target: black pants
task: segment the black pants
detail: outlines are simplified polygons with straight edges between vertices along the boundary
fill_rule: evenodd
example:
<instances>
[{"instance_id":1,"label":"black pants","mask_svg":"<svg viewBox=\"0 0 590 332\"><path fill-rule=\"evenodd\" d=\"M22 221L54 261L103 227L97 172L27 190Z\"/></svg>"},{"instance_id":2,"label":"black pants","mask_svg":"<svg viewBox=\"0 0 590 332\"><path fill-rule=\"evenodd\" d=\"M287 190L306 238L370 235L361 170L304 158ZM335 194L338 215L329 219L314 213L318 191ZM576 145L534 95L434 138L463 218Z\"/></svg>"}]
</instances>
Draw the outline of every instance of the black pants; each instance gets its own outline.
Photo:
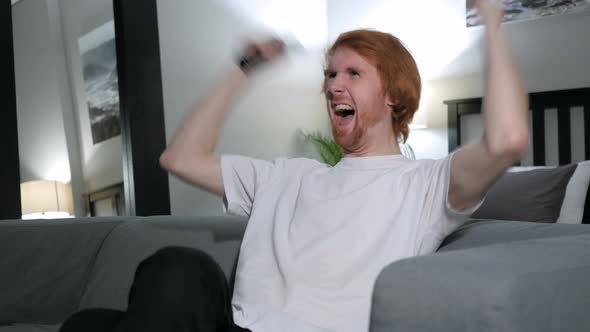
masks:
<instances>
[{"instance_id":1,"label":"black pants","mask_svg":"<svg viewBox=\"0 0 590 332\"><path fill-rule=\"evenodd\" d=\"M129 295L127 312L108 309L87 309L74 314L65 321L60 330L62 332L236 332L250 331L234 325L230 301L231 295L224 273L214 260L204 252L195 249L179 247L167 247L160 250L140 263L135 273L135 278Z\"/></svg>"}]
</instances>

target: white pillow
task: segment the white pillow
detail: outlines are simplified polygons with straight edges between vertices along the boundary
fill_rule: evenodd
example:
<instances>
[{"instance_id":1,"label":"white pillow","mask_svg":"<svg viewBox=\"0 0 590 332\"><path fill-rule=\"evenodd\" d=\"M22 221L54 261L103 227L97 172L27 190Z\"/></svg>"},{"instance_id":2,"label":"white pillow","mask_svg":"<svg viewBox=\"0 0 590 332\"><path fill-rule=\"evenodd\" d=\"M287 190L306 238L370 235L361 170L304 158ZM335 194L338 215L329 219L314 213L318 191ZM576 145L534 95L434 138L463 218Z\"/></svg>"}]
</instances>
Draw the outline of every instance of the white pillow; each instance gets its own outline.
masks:
<instances>
[{"instance_id":1,"label":"white pillow","mask_svg":"<svg viewBox=\"0 0 590 332\"><path fill-rule=\"evenodd\" d=\"M588 161L579 162L577 167L570 179L566 188L565 196L560 210L560 214L557 220L557 223L568 224L581 224L583 219L585 202L590 183L590 160ZM556 166L518 166L507 169L510 172L518 172L527 171L544 168L551 168Z\"/></svg>"}]
</instances>

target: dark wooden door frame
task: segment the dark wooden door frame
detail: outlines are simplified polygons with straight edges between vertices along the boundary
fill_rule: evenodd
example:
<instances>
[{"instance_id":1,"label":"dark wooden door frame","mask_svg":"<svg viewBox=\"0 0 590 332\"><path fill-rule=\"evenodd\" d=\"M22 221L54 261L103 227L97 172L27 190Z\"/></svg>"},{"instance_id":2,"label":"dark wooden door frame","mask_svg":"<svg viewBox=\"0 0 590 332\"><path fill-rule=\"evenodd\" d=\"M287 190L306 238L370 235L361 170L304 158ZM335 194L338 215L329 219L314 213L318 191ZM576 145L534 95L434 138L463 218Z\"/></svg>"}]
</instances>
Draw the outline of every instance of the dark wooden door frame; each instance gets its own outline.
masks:
<instances>
[{"instance_id":1,"label":"dark wooden door frame","mask_svg":"<svg viewBox=\"0 0 590 332\"><path fill-rule=\"evenodd\" d=\"M156 0L113 0L115 24L121 111L124 173L127 214L141 216L170 214L170 201L168 176L159 166L158 159L166 144L158 32ZM1 10L0 19L3 24L0 33L7 60L0 65L0 74L3 78L1 88L3 107L3 115L0 121L0 141L3 147L3 158L0 168L0 219L17 219L21 217L18 141L12 24L12 6L10 1L5 0Z\"/></svg>"},{"instance_id":2,"label":"dark wooden door frame","mask_svg":"<svg viewBox=\"0 0 590 332\"><path fill-rule=\"evenodd\" d=\"M0 142L2 142L2 160L0 167L0 182L2 185L0 188L0 219L17 219L21 217L20 178L18 144L15 80L12 23L12 8L11 1L5 0L0 11L0 22L5 22L2 24L1 39L1 44L5 45L5 60L1 61L0 68L0 74L3 78L1 87L2 115L0 122Z\"/></svg>"},{"instance_id":3,"label":"dark wooden door frame","mask_svg":"<svg viewBox=\"0 0 590 332\"><path fill-rule=\"evenodd\" d=\"M115 27L122 127L123 156L126 206L129 214L141 216L150 215L170 215L168 174L159 167L159 157L166 146L159 43L156 0L113 0Z\"/></svg>"}]
</instances>

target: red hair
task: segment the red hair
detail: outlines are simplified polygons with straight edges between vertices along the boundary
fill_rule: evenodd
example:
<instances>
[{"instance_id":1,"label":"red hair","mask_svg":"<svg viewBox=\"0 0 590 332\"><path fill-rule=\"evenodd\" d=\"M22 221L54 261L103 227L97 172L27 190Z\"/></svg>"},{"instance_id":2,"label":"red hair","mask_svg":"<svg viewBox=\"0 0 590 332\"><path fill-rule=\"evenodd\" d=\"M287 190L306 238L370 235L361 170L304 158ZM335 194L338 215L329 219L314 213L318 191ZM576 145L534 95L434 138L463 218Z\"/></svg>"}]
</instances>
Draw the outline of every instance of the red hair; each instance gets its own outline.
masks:
<instances>
[{"instance_id":1,"label":"red hair","mask_svg":"<svg viewBox=\"0 0 590 332\"><path fill-rule=\"evenodd\" d=\"M392 111L392 121L394 133L405 142L409 134L409 124L418 108L421 90L421 79L414 59L408 50L398 38L390 34L373 30L360 29L351 31L341 34L328 50L325 55L327 65L338 48L348 48L353 50L373 64L378 70L382 83L384 94L388 95L394 103ZM326 93L326 79L322 88Z\"/></svg>"}]
</instances>

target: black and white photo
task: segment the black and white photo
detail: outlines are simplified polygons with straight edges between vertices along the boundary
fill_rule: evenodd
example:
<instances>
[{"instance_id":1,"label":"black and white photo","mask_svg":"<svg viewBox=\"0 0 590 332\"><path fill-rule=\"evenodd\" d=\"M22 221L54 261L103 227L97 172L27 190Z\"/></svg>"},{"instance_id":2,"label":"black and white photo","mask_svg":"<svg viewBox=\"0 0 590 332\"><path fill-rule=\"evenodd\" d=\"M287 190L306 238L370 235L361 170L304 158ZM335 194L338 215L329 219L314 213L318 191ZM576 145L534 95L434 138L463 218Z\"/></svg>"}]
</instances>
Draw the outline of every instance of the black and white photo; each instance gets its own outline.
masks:
<instances>
[{"instance_id":1,"label":"black and white photo","mask_svg":"<svg viewBox=\"0 0 590 332\"><path fill-rule=\"evenodd\" d=\"M93 144L99 143L119 135L121 131L120 124L120 115L116 53L116 48L114 36L114 25L111 21L80 38L79 43L87 101Z\"/></svg>"}]
</instances>

